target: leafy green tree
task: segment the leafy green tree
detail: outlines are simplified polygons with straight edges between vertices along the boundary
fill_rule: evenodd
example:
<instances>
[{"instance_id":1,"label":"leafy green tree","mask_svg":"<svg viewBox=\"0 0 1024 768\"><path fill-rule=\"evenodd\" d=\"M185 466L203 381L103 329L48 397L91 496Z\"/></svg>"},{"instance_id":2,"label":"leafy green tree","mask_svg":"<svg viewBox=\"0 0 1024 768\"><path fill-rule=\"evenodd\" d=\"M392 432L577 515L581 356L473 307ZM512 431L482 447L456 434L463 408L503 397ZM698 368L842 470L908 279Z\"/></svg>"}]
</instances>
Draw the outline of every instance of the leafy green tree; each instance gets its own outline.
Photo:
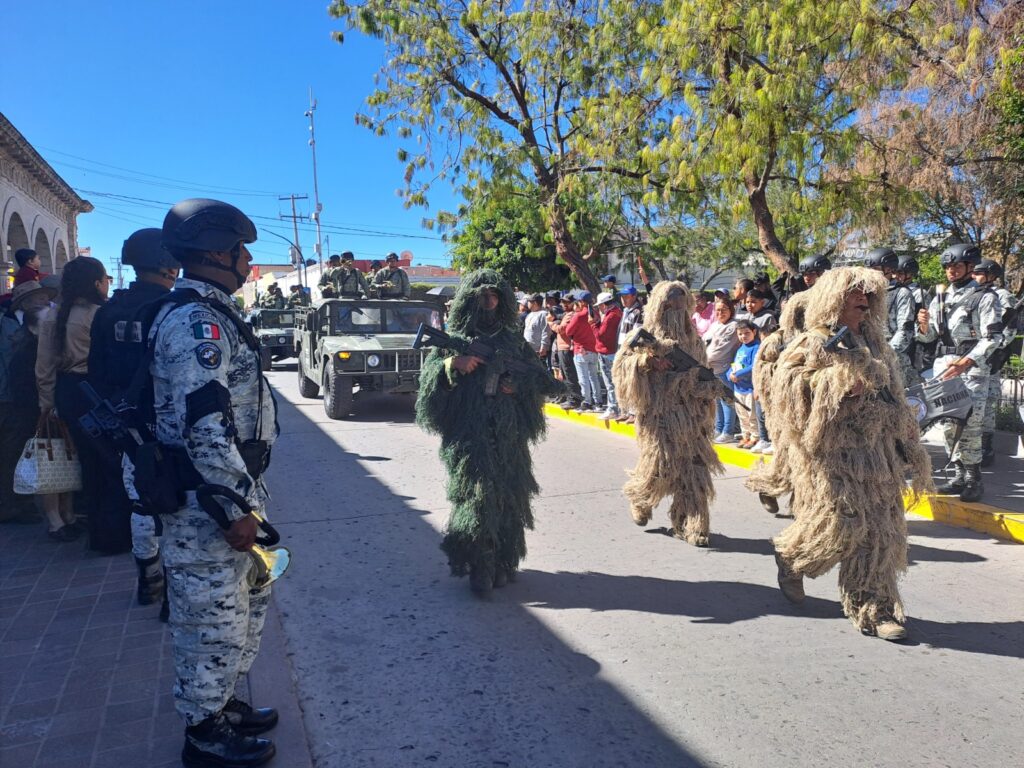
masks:
<instances>
[{"instance_id":1,"label":"leafy green tree","mask_svg":"<svg viewBox=\"0 0 1024 768\"><path fill-rule=\"evenodd\" d=\"M379 39L384 44L384 59L375 90L367 99L368 111L357 119L380 135L393 128L408 143L398 154L406 165L404 194L407 205L425 205L430 184L446 178L461 184L468 200L489 194L494 183L536 185L555 252L585 286L594 291L598 285L589 263L594 257L575 238L566 199L597 188L592 180L603 177L640 178L636 168L614 162L594 164L587 151L594 128L584 104L587 99L604 98L612 76L623 67L641 67L641 51L626 40L613 45L602 32L605 0L365 0L358 2L334 1L329 11L347 27ZM456 222L451 215L438 215L440 225L450 226ZM636 135L643 126L630 126L630 133Z\"/></svg>"}]
</instances>

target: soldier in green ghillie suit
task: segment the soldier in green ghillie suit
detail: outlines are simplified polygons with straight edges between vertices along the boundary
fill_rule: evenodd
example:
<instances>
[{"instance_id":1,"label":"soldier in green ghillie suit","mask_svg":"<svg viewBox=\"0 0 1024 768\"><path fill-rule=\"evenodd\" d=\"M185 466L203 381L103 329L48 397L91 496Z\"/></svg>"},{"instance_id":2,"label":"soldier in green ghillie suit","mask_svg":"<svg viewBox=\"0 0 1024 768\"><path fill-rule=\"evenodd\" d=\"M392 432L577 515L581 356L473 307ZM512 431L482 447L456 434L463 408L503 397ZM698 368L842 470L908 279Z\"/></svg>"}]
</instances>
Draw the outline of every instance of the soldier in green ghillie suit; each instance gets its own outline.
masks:
<instances>
[{"instance_id":1,"label":"soldier in green ghillie suit","mask_svg":"<svg viewBox=\"0 0 1024 768\"><path fill-rule=\"evenodd\" d=\"M532 472L530 445L545 433L544 398L561 388L547 373L534 351L527 345L518 326L515 297L509 285L493 270L480 270L466 276L453 300L447 327L448 334L464 342L478 339L497 352L498 360L434 348L422 367L417 405L417 423L425 430L442 436L440 455L450 475L446 492L453 507L442 546L454 576L469 575L472 591L483 594L512 580L526 551L525 529L534 527L529 500L539 489ZM503 367L502 358L525 370L503 372L495 381L495 376Z\"/></svg>"}]
</instances>

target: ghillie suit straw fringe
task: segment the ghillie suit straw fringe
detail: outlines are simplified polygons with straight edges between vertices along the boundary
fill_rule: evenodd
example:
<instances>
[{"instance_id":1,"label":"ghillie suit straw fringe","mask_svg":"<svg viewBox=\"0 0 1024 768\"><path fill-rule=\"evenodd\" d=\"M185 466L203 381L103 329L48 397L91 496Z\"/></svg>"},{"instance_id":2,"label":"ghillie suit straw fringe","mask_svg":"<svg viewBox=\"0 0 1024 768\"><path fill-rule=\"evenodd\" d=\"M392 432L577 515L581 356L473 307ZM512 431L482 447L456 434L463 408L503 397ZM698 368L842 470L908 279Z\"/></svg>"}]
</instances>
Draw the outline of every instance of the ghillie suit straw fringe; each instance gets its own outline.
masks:
<instances>
[{"instance_id":1,"label":"ghillie suit straw fringe","mask_svg":"<svg viewBox=\"0 0 1024 768\"><path fill-rule=\"evenodd\" d=\"M665 496L672 495L673 499L669 513L675 535L691 544L707 546L709 533L709 506L714 497L712 473L722 474L723 468L712 446L716 390L711 383L697 381L697 371L656 370L652 361L677 346L703 364L706 360L705 348L690 319L694 306L692 295L683 282L661 282L654 288L645 311L643 327L658 339L656 350L631 349L627 343L618 351L613 368L613 380L622 408L636 415L636 433L640 451L639 460L623 490L630 502L634 521L641 526L649 522L653 509Z\"/></svg>"},{"instance_id":2,"label":"ghillie suit straw fringe","mask_svg":"<svg viewBox=\"0 0 1024 768\"><path fill-rule=\"evenodd\" d=\"M784 566L795 576L818 577L840 563L839 584L844 612L858 628L871 633L883 619L905 620L896 580L907 568L907 532L902 500L908 471L915 495L931 490L929 457L920 443L918 426L902 390L899 364L884 335L886 282L880 274L863 268L839 268L824 274L809 293L805 317L806 329L781 354L774 373L770 396L780 437L788 444L795 521L773 541ZM855 289L869 294L867 316L854 349L827 351L823 345L839 324L847 295ZM883 396L885 387L893 395L890 403ZM859 384L864 394L851 395Z\"/></svg>"},{"instance_id":3,"label":"ghillie suit straw fringe","mask_svg":"<svg viewBox=\"0 0 1024 768\"><path fill-rule=\"evenodd\" d=\"M544 396L561 391L523 338L518 327L515 298L509 285L493 270L478 270L465 277L453 301L447 327L449 334L468 340L480 336L507 357L523 361L535 368L535 373L512 373L502 379L514 388L514 394L485 395L488 366L481 366L469 374L459 374L451 365L454 353L434 348L423 364L416 408L416 423L426 431L441 435L440 456L448 471L447 496L453 506L442 545L453 575L460 576L476 570L512 577L526 553L525 528L533 528L530 499L539 489L532 472L530 445L545 435ZM489 288L499 295L498 310L489 314L479 303L480 295Z\"/></svg>"},{"instance_id":4,"label":"ghillie suit straw fringe","mask_svg":"<svg viewBox=\"0 0 1024 768\"><path fill-rule=\"evenodd\" d=\"M805 313L810 291L804 291L790 296L780 316L778 329L762 341L756 357L753 372L754 389L761 403L768 432L772 439L774 454L770 462L761 461L753 467L751 474L745 481L745 486L753 492L777 499L792 491L789 472L788 444L784 438L787 433L778 422L778 410L772 406L772 384L778 358L784 349L799 334L804 331Z\"/></svg>"}]
</instances>

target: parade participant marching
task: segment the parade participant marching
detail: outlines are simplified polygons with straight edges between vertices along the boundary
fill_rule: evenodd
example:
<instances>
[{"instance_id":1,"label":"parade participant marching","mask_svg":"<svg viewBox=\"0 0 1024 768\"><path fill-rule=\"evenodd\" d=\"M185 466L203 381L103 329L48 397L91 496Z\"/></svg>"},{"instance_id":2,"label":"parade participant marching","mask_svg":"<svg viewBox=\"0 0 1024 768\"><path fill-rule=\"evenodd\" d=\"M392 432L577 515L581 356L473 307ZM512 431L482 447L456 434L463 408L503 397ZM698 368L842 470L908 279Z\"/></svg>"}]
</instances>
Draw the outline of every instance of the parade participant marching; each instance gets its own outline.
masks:
<instances>
[{"instance_id":1,"label":"parade participant marching","mask_svg":"<svg viewBox=\"0 0 1024 768\"><path fill-rule=\"evenodd\" d=\"M897 355L900 365L904 388L919 383L920 377L911 360L911 350L914 339L915 322L917 306L912 292L894 277L899 266L899 259L891 248L883 247L870 251L865 261L865 266L882 273L888 282L886 294L887 318L887 340Z\"/></svg>"},{"instance_id":2,"label":"parade participant marching","mask_svg":"<svg viewBox=\"0 0 1024 768\"><path fill-rule=\"evenodd\" d=\"M908 471L915 495L930 490L930 458L920 443L917 422L904 397L898 360L885 341L885 277L868 269L854 267L835 269L825 274L808 294L804 331L781 352L772 380L771 403L787 451L795 521L774 540L780 588L792 603L804 601L803 576L815 578L840 564L839 581L843 612L862 632L888 640L905 639L904 613L896 582L907 566L907 531L902 499Z\"/></svg>"},{"instance_id":3,"label":"parade participant marching","mask_svg":"<svg viewBox=\"0 0 1024 768\"><path fill-rule=\"evenodd\" d=\"M811 295L811 291L803 291L793 295L786 303L779 320L779 328L761 343L755 362L753 374L754 387L765 414L766 424L770 434L777 436L773 442L775 453L771 462L758 462L753 468L745 483L746 487L757 494L762 505L769 513L782 517L790 515L780 515L778 499L792 491L788 451L788 432L779 421L780 411L775 408L772 397L774 376L778 360L785 348L797 336L805 330L805 310Z\"/></svg>"},{"instance_id":4,"label":"parade participant marching","mask_svg":"<svg viewBox=\"0 0 1024 768\"><path fill-rule=\"evenodd\" d=\"M442 546L454 576L470 575L470 589L483 595L513 579L521 561L526 555L525 530L534 528L530 500L540 490L533 476L530 446L545 434L544 398L561 390L523 338L517 322L515 297L509 285L496 271L483 269L465 276L456 294L447 321L447 330L457 341L474 341L491 351L489 359L445 349L434 349L423 364L416 410L417 423L426 431L441 435L440 455L449 473L447 492L452 508Z\"/></svg>"},{"instance_id":5,"label":"parade participant marching","mask_svg":"<svg viewBox=\"0 0 1024 768\"><path fill-rule=\"evenodd\" d=\"M399 267L397 254L389 253L385 260L385 266L376 273L373 278L373 285L377 290L380 298L410 298L411 288L407 273Z\"/></svg>"},{"instance_id":6,"label":"parade participant marching","mask_svg":"<svg viewBox=\"0 0 1024 768\"><path fill-rule=\"evenodd\" d=\"M630 343L639 331L630 336L614 361L613 378L620 406L634 414L640 458L623 490L630 503L632 518L637 525L644 526L650 521L654 507L667 495L673 496L669 512L674 536L696 546L705 547L709 544L710 503L714 496L712 474L721 474L723 468L712 445L714 429L714 403L721 381L705 382L698 380L698 369L676 370L667 356L677 349L706 366L705 348L690 319L696 305L687 286L679 281L664 281L655 286L645 310L642 328L656 339L652 345L642 347Z\"/></svg>"},{"instance_id":7,"label":"parade participant marching","mask_svg":"<svg viewBox=\"0 0 1024 768\"><path fill-rule=\"evenodd\" d=\"M990 287L996 294L1000 303L1001 322L1003 323L1003 338L996 352L990 356L990 374L988 394L982 432L982 459L980 463L982 467L991 466L995 457L994 448L995 414L1000 398L1002 381L1001 370L1009 358L1008 346L1013 342L1015 334L1018 299L1004 287L999 287L996 281L1003 277L1003 270L998 263L990 259L983 259L972 269L972 277L978 284Z\"/></svg>"},{"instance_id":8,"label":"parade participant marching","mask_svg":"<svg viewBox=\"0 0 1024 768\"><path fill-rule=\"evenodd\" d=\"M354 267L354 254L350 252L343 252L341 256L340 266L332 272L331 280L337 295L343 298L361 298L369 295L370 289L366 279L361 272Z\"/></svg>"},{"instance_id":9,"label":"parade participant marching","mask_svg":"<svg viewBox=\"0 0 1024 768\"><path fill-rule=\"evenodd\" d=\"M939 259L950 285L944 290L939 286L928 310L919 313L917 340L927 343L938 339L934 369L935 376L942 380L960 376L972 395L972 411L957 441L958 427L948 420L944 425L947 452L955 467L954 477L936 490L943 494L959 494L961 501L978 502L983 494L980 466L983 456L981 438L989 392L989 358L1003 342L1003 328L999 298L991 289L974 281L970 272L981 260L980 248L972 244L955 244L945 250Z\"/></svg>"},{"instance_id":10,"label":"parade participant marching","mask_svg":"<svg viewBox=\"0 0 1024 768\"><path fill-rule=\"evenodd\" d=\"M126 290L116 291L111 299L97 311L92 325L89 358L89 382L101 396L116 404L123 401L137 370L142 363L147 343L143 336L142 308L168 294L175 283L181 266L161 245L162 232L157 227L137 230L123 244L121 255L122 264L133 267L137 277ZM132 550L138 570L137 599L140 606L163 600L162 620L167 620L164 573L159 554L159 540L156 535L154 517L133 511L130 517ZM128 506L128 500L121 494L112 501ZM120 456L116 468L117 475L122 476Z\"/></svg>"},{"instance_id":11,"label":"parade participant marching","mask_svg":"<svg viewBox=\"0 0 1024 768\"><path fill-rule=\"evenodd\" d=\"M235 506L223 507L231 526L225 532L200 506L193 491L200 483L223 486L244 498L253 510L264 516L268 495L261 476L277 433L276 408L269 386L260 369L258 345L238 313L230 296L242 286L250 270L251 256L244 245L256 241L256 230L250 219L232 205L213 200L191 199L177 203L164 219L162 243L183 266L185 273L156 315L149 336L156 436L163 450L178 464L179 490L187 491L186 502L176 513L162 516L161 552L166 566L176 680L174 689L176 707L187 723L182 760L188 766L257 766L269 760L275 751L272 741L253 737L275 726L278 716L273 709L254 709L234 696L237 680L248 672L257 654L270 595L269 587L249 588L250 551L257 535L257 519ZM135 484L140 485L140 467L136 467Z\"/></svg>"}]
</instances>

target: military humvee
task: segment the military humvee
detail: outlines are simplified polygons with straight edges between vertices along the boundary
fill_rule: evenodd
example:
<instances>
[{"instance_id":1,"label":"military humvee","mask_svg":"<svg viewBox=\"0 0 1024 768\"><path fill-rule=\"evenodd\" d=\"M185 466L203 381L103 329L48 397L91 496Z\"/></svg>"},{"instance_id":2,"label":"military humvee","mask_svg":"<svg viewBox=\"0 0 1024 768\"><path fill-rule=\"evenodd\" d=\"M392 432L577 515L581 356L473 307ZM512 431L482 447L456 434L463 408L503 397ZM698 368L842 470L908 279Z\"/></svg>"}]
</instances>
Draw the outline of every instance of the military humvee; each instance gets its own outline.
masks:
<instances>
[{"instance_id":1,"label":"military humvee","mask_svg":"<svg viewBox=\"0 0 1024 768\"><path fill-rule=\"evenodd\" d=\"M441 327L440 307L430 302L380 299L328 299L311 308L297 310L296 329L296 349L300 395L313 399L322 388L325 413L332 419L344 419L351 413L354 395L370 392L414 394L417 390L421 363L428 350L415 350L411 347L420 323Z\"/></svg>"},{"instance_id":2,"label":"military humvee","mask_svg":"<svg viewBox=\"0 0 1024 768\"><path fill-rule=\"evenodd\" d=\"M292 309L283 310L259 308L250 312L246 319L260 343L261 370L266 371L271 369L273 363L295 356L294 341L296 310Z\"/></svg>"}]
</instances>

